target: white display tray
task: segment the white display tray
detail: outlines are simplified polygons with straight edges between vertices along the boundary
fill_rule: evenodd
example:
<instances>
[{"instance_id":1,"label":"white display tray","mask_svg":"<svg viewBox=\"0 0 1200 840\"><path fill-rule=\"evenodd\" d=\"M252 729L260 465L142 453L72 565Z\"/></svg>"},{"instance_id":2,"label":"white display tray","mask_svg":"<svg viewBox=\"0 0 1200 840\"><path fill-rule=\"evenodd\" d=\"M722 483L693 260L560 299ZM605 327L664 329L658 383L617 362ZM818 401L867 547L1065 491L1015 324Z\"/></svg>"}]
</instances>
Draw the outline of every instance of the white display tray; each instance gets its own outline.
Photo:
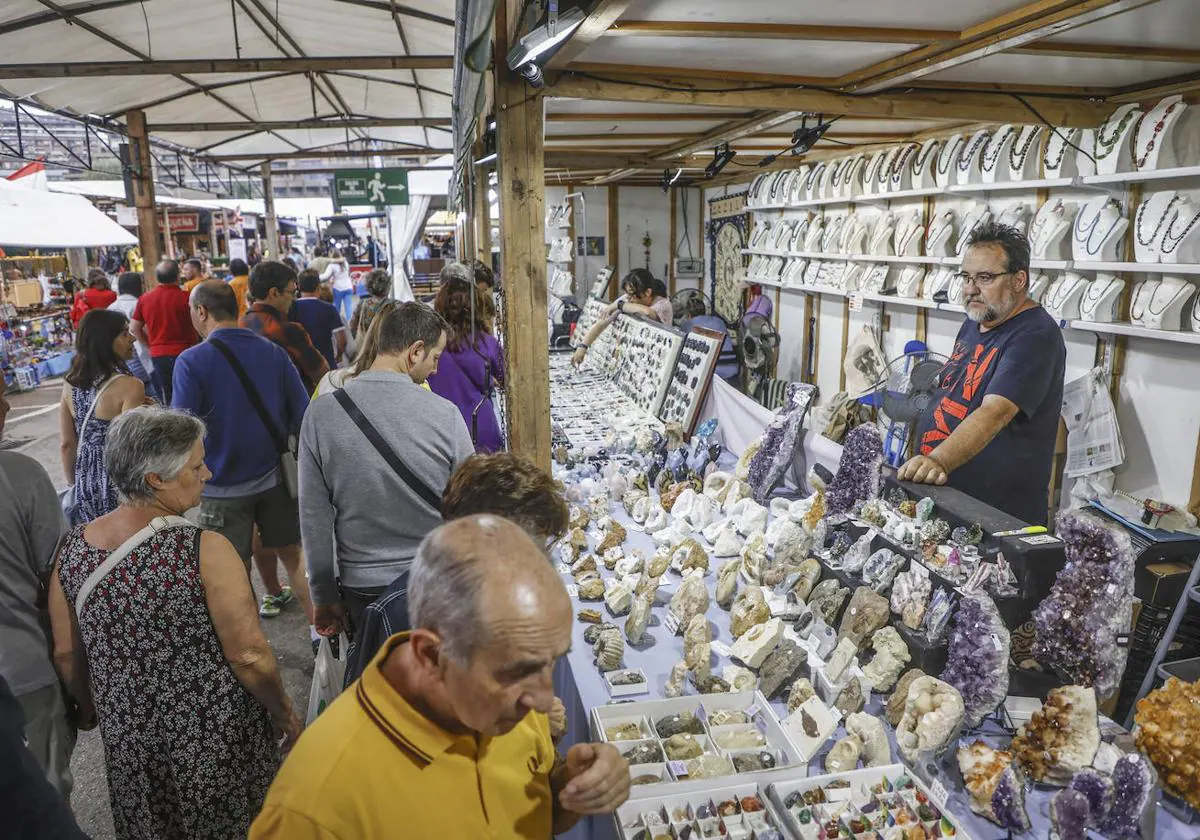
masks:
<instances>
[{"instance_id":1,"label":"white display tray","mask_svg":"<svg viewBox=\"0 0 1200 840\"><path fill-rule=\"evenodd\" d=\"M695 817L703 806L715 806L732 799L740 802L744 797L757 796L764 806L760 813L785 837L789 836L779 812L768 799L765 784L748 780L746 775L731 778L728 784L721 785L720 780L707 780L686 791L672 787L668 793L645 796L641 794L654 788L664 789L669 786L638 786L633 788L630 798L613 814L617 825L617 836L623 840L633 840L647 825L647 816L657 814L663 821L657 830L664 835L668 833L667 825L673 827L676 832L668 836L678 837L684 825L692 825L690 839L699 840L704 836ZM725 825L726 833L720 836L735 840L747 840L752 835L745 815L719 818ZM684 809L690 815L687 821L677 821L672 818L676 809ZM653 830L645 836L655 836Z\"/></svg>"}]
</instances>

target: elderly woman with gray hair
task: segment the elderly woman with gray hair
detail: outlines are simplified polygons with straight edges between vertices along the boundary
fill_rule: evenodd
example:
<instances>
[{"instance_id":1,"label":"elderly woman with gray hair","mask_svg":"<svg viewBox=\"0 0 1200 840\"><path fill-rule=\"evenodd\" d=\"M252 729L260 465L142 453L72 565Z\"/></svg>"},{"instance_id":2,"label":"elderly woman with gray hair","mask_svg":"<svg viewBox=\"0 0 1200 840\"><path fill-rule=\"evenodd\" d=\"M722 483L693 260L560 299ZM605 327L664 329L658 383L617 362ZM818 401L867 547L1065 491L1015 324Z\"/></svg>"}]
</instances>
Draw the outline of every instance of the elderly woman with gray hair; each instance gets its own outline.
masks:
<instances>
[{"instance_id":1,"label":"elderly woman with gray hair","mask_svg":"<svg viewBox=\"0 0 1200 840\"><path fill-rule=\"evenodd\" d=\"M243 838L259 809L280 761L279 736L288 750L302 728L284 689L272 651L260 629L255 600L240 555L222 535L195 527L180 515L197 504L210 473L204 463L204 423L189 414L156 407L142 407L123 413L110 427L103 460L121 503L116 510L68 533L61 546L49 593L56 665L78 707L82 729L100 724L105 748L109 792L117 837Z\"/></svg>"}]
</instances>

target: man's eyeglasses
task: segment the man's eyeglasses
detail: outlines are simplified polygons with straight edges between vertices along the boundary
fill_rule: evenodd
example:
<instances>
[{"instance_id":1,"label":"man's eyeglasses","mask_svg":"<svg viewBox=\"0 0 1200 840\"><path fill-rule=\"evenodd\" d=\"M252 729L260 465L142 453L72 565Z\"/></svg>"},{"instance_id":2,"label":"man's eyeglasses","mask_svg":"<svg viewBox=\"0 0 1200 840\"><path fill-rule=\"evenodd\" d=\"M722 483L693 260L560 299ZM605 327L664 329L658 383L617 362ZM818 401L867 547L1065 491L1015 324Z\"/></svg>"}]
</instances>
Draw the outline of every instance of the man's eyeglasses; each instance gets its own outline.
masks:
<instances>
[{"instance_id":1,"label":"man's eyeglasses","mask_svg":"<svg viewBox=\"0 0 1200 840\"><path fill-rule=\"evenodd\" d=\"M954 277L964 285L971 283L978 288L984 288L989 286L993 283L1000 277L1013 274L1011 271L999 273L981 272L973 274L966 272L957 272Z\"/></svg>"}]
</instances>

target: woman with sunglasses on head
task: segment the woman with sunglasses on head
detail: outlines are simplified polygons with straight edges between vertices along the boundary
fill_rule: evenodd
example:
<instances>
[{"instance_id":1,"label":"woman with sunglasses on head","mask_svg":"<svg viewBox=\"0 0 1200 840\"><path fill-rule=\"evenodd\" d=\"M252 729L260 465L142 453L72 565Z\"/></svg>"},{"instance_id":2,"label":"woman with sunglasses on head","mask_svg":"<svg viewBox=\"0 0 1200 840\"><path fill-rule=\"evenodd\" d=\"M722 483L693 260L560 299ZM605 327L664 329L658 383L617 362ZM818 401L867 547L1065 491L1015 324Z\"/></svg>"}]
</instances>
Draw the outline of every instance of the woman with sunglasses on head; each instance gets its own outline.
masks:
<instances>
[{"instance_id":1,"label":"woman with sunglasses on head","mask_svg":"<svg viewBox=\"0 0 1200 840\"><path fill-rule=\"evenodd\" d=\"M581 366L588 349L620 314L642 315L670 326L674 319L673 307L668 297L666 286L647 269L639 268L631 271L624 278L621 285L623 294L606 309L605 314L591 329L579 345L572 358L572 365Z\"/></svg>"}]
</instances>

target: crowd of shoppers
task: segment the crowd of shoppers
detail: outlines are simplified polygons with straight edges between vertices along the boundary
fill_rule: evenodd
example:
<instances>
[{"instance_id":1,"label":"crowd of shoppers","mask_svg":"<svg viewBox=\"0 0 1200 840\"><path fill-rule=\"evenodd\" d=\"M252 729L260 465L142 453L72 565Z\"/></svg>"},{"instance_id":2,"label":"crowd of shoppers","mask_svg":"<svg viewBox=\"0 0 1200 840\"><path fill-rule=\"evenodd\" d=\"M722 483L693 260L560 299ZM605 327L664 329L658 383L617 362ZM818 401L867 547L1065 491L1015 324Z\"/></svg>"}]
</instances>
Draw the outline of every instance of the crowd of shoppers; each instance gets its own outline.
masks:
<instances>
[{"instance_id":1,"label":"crowd of shoppers","mask_svg":"<svg viewBox=\"0 0 1200 840\"><path fill-rule=\"evenodd\" d=\"M26 802L15 823L54 827L47 837L82 837L68 810L75 731L100 728L117 838L358 838L394 836L396 818L435 796L512 804L486 820L476 809L437 809L410 826L415 836L474 836L492 832L549 835L587 814L609 812L627 796L630 778L624 760L609 746L585 744L555 756L565 714L550 688L550 669L570 644L570 605L545 551L567 528L567 505L551 477L520 456L491 452L503 447L489 395L504 382L504 363L470 266L449 281L433 306L390 299L386 274L374 279L372 313L358 315L357 355L349 366L344 319L319 297L320 275L264 260L246 275L244 313L236 285L163 261L154 291L123 277L111 308L88 311L80 321L76 356L61 395L63 470L73 486L70 523L44 469L23 455L0 451L0 492L16 501L0 509L0 758L19 753L0 776ZM347 633L350 689L303 735L260 623L295 599L304 608L314 636ZM519 692L496 692L486 676L512 666L516 652L505 636L514 623L539 627L541 668L525 671ZM394 751L397 733L427 762L457 739L491 738L492 748L429 777ZM132 372L141 340L149 355L155 391ZM249 573L253 563L266 591L258 604ZM7 410L0 382L0 432ZM291 583L280 587L278 565Z\"/></svg>"}]
</instances>

